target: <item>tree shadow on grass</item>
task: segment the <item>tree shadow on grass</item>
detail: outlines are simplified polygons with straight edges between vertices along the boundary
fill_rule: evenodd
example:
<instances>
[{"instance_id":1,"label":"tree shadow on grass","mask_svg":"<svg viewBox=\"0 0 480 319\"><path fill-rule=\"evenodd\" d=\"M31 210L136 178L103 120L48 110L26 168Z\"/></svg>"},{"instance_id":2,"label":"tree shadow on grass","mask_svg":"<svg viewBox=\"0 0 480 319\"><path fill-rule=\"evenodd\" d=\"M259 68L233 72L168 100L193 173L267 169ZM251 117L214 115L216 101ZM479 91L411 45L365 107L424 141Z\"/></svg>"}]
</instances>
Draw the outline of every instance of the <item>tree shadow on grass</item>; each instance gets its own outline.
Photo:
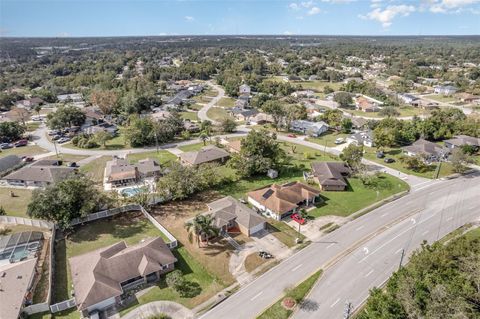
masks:
<instances>
[{"instance_id":1,"label":"tree shadow on grass","mask_svg":"<svg viewBox=\"0 0 480 319\"><path fill-rule=\"evenodd\" d=\"M181 270L184 275L188 274L193 273L193 271L182 254L178 252L181 247L180 243L177 249L176 249L172 251L177 261L175 265L176 269L177 269Z\"/></svg>"},{"instance_id":2,"label":"tree shadow on grass","mask_svg":"<svg viewBox=\"0 0 480 319\"><path fill-rule=\"evenodd\" d=\"M69 293L67 267L66 242L64 239L59 239L61 240L56 241L55 248L55 268L53 285L52 289L54 292L53 298L54 302L59 302L68 299Z\"/></svg>"}]
</instances>

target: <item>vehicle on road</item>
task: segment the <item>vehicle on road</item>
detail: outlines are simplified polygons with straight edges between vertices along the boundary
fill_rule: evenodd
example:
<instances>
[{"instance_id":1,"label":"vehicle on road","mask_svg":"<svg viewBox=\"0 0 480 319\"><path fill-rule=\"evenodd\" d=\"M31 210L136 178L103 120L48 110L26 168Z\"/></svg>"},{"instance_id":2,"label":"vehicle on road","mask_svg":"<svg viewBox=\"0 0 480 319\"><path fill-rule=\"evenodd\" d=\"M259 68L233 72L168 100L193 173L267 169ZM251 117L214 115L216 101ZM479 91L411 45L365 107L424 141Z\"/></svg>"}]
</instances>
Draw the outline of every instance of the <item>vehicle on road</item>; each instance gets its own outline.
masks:
<instances>
[{"instance_id":1,"label":"vehicle on road","mask_svg":"<svg viewBox=\"0 0 480 319\"><path fill-rule=\"evenodd\" d=\"M291 215L291 219L292 219L301 225L305 224L305 219L301 217L298 213L295 213Z\"/></svg>"},{"instance_id":2,"label":"vehicle on road","mask_svg":"<svg viewBox=\"0 0 480 319\"><path fill-rule=\"evenodd\" d=\"M395 159L391 158L385 158L384 161L386 163L394 163L395 161Z\"/></svg>"},{"instance_id":3,"label":"vehicle on road","mask_svg":"<svg viewBox=\"0 0 480 319\"><path fill-rule=\"evenodd\" d=\"M288 134L287 136L291 138L295 138L298 137L294 134Z\"/></svg>"}]
</instances>

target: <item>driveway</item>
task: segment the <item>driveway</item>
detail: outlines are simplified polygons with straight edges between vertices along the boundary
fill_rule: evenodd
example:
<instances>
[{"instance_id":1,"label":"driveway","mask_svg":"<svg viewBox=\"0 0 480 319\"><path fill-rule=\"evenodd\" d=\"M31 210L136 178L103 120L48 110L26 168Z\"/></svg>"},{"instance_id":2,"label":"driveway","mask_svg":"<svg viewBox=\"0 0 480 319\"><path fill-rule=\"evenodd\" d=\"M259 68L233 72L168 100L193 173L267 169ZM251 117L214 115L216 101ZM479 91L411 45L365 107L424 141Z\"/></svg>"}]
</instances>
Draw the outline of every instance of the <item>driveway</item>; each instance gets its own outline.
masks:
<instances>
[{"instance_id":1,"label":"driveway","mask_svg":"<svg viewBox=\"0 0 480 319\"><path fill-rule=\"evenodd\" d=\"M215 89L218 93L218 95L211 100L211 101L206 104L199 110L197 115L200 120L203 121L207 121L205 120L211 121L214 125L218 122L211 119L207 116L207 113L209 109L217 104L220 99L224 97L225 93L224 89L220 86L217 85L210 81L206 82Z\"/></svg>"},{"instance_id":2,"label":"driveway","mask_svg":"<svg viewBox=\"0 0 480 319\"><path fill-rule=\"evenodd\" d=\"M329 215L328 216L324 216L316 218L312 220L308 220L305 224L301 226L300 231L307 238L312 241L316 240L320 237L326 234L324 230L320 230L321 227L326 225L330 223L335 224L340 226L349 221L351 219L339 216ZM298 223L292 219L285 221L289 226L298 231Z\"/></svg>"},{"instance_id":3,"label":"driveway","mask_svg":"<svg viewBox=\"0 0 480 319\"><path fill-rule=\"evenodd\" d=\"M271 233L267 230L263 230L256 233L249 238L253 239L257 243L259 250L267 251L268 252L278 259L282 259L290 255L289 251L291 250L280 241Z\"/></svg>"}]
</instances>

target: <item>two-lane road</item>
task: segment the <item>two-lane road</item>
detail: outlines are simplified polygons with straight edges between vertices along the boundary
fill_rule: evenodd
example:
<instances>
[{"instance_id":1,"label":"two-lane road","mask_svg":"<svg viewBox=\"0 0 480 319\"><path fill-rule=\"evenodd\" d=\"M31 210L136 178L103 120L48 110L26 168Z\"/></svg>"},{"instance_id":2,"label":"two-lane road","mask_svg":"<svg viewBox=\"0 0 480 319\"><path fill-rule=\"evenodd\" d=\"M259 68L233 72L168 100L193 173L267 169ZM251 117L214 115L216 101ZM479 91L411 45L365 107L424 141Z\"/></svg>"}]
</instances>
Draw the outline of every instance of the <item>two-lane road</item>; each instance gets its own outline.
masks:
<instances>
[{"instance_id":1,"label":"two-lane road","mask_svg":"<svg viewBox=\"0 0 480 319\"><path fill-rule=\"evenodd\" d=\"M318 303L318 311L297 313L297 315L315 318L337 318L342 312L337 315L337 305L342 308L345 298L359 304L368 294L368 288L380 284L394 269L395 260L398 267L399 257L393 256L391 263L383 264L384 250L397 252L399 248L391 243L406 243L405 238L411 237L406 252L418 248L422 238L431 240L439 238L467 221L480 217L480 201L476 200L480 192L480 177L472 176L428 185L418 189L398 200L383 206L349 223L305 248L261 276L229 298L205 314L200 318L254 318L266 308L280 298L285 288L293 286L304 280L308 275L321 268L331 265L313 292L311 299ZM360 269L349 269L353 260ZM335 270L335 278L330 282L331 275ZM328 289L324 294L325 287L321 284L326 282ZM359 259L369 256L360 263ZM347 292L351 289L352 298ZM370 264L375 267L369 270ZM365 246L369 254L365 254ZM365 274L365 269L369 269Z\"/></svg>"}]
</instances>

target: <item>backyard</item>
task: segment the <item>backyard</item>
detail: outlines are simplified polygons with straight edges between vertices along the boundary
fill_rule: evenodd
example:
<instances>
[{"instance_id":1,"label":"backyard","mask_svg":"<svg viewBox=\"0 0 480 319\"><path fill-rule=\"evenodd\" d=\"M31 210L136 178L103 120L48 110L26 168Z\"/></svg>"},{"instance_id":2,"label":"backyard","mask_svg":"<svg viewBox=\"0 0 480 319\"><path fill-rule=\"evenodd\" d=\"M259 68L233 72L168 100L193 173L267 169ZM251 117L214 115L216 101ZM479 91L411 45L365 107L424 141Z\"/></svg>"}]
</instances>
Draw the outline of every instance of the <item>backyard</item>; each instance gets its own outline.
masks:
<instances>
[{"instance_id":1,"label":"backyard","mask_svg":"<svg viewBox=\"0 0 480 319\"><path fill-rule=\"evenodd\" d=\"M235 103L235 100L232 98L227 97L223 97L218 101L217 106L222 107L234 107Z\"/></svg>"},{"instance_id":2,"label":"backyard","mask_svg":"<svg viewBox=\"0 0 480 319\"><path fill-rule=\"evenodd\" d=\"M12 216L25 217L29 217L26 215L27 207L30 202L32 194L32 190L24 188L12 188L0 187L0 207L3 207L5 210L7 215ZM10 196L12 191L14 193L14 197Z\"/></svg>"},{"instance_id":3,"label":"backyard","mask_svg":"<svg viewBox=\"0 0 480 319\"><path fill-rule=\"evenodd\" d=\"M80 171L84 173L89 177L96 183L98 184L102 184L103 182L104 171L107 160L108 161L112 160L112 156L102 156L85 165L81 166Z\"/></svg>"}]
</instances>

